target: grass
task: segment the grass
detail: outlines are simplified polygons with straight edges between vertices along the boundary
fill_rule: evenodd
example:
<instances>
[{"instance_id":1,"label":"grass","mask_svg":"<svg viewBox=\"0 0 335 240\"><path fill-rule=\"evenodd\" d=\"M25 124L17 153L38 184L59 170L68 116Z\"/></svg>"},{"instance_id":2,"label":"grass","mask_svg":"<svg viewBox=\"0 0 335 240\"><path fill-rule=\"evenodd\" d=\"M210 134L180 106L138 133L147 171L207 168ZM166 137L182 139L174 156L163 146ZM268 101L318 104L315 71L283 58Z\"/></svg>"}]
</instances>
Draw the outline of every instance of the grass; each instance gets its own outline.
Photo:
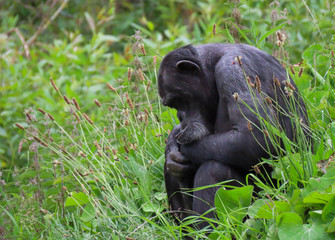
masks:
<instances>
[{"instance_id":1,"label":"grass","mask_svg":"<svg viewBox=\"0 0 335 240\"><path fill-rule=\"evenodd\" d=\"M334 187L335 97L334 42L332 38L334 31L331 21L332 2L284 1L279 5L253 1L230 2L225 4L208 1L183 4L171 0L157 8L133 9L133 16L141 22L125 21L127 6L116 11L115 6L106 4L110 9L87 13L81 19L79 7L74 4L65 8L75 19L65 19L66 11L57 18L30 48L30 59L25 57L21 41L14 33L7 36L6 32L17 26L24 35L34 36L32 31L37 23L27 23L26 18L39 19L37 14L47 14L46 10L26 12L16 11L18 2L0 12L5 17L1 19L0 70L1 81L0 104L0 160L2 168L0 172L0 237L7 239L180 239L186 234L196 239L205 238L205 232L194 231L187 225L196 219L190 218L183 224L177 225L168 209L163 179L164 145L169 132L177 123L175 111L161 106L156 88L158 67L162 55L179 46L191 43L222 42L248 42L276 56L286 65L288 74L294 79L307 106L314 145L312 153L299 129L299 142L293 143L265 118L262 125L269 135L269 141L276 143L279 135L285 146L280 158L263 159L261 164L270 163L273 167L274 184L265 184L269 176L249 175L262 190L257 196L250 195L250 186L230 190L220 189L216 197L216 207L219 217L218 225L207 238L214 239L280 239L333 239L335 230L334 215ZM81 28L83 21L89 22L89 30ZM113 23L108 22L108 11L115 19ZM120 34L124 28L131 37ZM292 121L298 125L299 119L293 116ZM140 11L148 18L140 18ZM283 35L279 44L278 34ZM134 28L141 31L133 33Z\"/></svg>"}]
</instances>

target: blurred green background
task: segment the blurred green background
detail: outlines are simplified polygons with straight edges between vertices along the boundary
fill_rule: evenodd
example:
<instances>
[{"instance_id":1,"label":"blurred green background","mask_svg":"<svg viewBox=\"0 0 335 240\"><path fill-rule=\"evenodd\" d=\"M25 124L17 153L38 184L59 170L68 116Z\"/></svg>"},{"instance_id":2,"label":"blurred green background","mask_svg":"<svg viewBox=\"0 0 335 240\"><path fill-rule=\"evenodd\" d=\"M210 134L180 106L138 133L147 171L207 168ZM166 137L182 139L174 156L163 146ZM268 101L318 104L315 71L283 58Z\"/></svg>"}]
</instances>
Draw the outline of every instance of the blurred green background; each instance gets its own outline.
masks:
<instances>
[{"instance_id":1,"label":"blurred green background","mask_svg":"<svg viewBox=\"0 0 335 240\"><path fill-rule=\"evenodd\" d=\"M176 122L174 111L160 106L156 85L157 70L162 57L170 51L187 44L224 43L244 43L253 45L277 57L287 68L291 67L300 91L310 106L308 110L312 120L311 127L323 134L334 130L335 106L334 78L335 20L335 3L331 0L238 1L196 0L115 0L44 0L0 0L0 184L1 188L0 239L50 239L57 238L88 239L123 239L132 233L128 238L147 239L156 235L160 239L171 239L179 229L172 229L162 218L158 213L167 208L163 182L164 140ZM47 139L51 135L60 146L72 147L63 132L50 123L50 119L37 111L38 107L50 113L62 127L78 138L88 135L85 140L92 142L94 155L98 148L93 142L100 133L81 128L72 117L73 111L49 82L52 76L62 95L77 99L83 112L87 113L93 121L107 127L108 136L123 165L115 168L121 171L109 180L107 171L96 177L101 180L105 179L114 190L110 195L116 195L122 209L134 208L133 216L128 211L106 210L104 217L88 217L87 212L93 213L96 209L92 199L104 200L104 195L93 186L85 196L82 183L92 186L97 182L94 178L87 182L80 182L73 166L57 169L59 159L66 160L65 156L52 157L55 150L49 151L41 148L31 135L16 127L15 122ZM318 159L329 159L334 148L331 136L316 143L319 150ZM99 110L93 100L97 99L111 109ZM70 192L78 194L83 203L75 205ZM126 121L132 107L128 105L128 95L134 105L134 115ZM105 86L108 82L118 91L116 95ZM285 39L279 45L276 32L280 33ZM77 169L84 168L90 163L82 162ZM120 176L132 176L125 183ZM119 216L120 220L109 220L111 216ZM125 145L135 139L129 150ZM152 205L147 205L149 197ZM107 202L98 206L108 206ZM56 176L62 176L60 181Z\"/></svg>"}]
</instances>

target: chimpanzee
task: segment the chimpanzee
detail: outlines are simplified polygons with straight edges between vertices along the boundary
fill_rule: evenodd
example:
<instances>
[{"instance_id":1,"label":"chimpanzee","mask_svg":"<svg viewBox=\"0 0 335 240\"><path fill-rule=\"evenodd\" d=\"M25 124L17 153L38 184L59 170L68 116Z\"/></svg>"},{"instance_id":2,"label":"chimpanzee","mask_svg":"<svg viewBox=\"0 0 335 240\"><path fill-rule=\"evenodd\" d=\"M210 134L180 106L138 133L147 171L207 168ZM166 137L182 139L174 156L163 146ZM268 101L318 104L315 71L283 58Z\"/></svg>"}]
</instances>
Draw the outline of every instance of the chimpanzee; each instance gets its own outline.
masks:
<instances>
[{"instance_id":1,"label":"chimpanzee","mask_svg":"<svg viewBox=\"0 0 335 240\"><path fill-rule=\"evenodd\" d=\"M260 120L260 116L270 123L275 124L293 141L295 136L295 126L292 121L289 104L295 105L302 125L307 126L308 122L304 101L299 97L296 86L283 66L272 56L252 46L240 44L207 44L198 46L190 45L174 50L164 57L159 69L158 86L162 104L176 109L180 124L175 127L169 136L166 147L165 156L166 160L164 169L165 181L170 206L180 220L187 216L197 214L203 214L213 207L215 194L219 187L212 187L192 192L186 190L201 187L229 180L236 180L241 183L245 183L246 176L252 167L257 164L261 158L269 157L269 153L275 154L274 148L267 139L267 134ZM204 217L215 218L215 213L209 212ZM203 222L196 226L202 228L208 225L208 222ZM239 185L234 182L230 185Z\"/></svg>"}]
</instances>

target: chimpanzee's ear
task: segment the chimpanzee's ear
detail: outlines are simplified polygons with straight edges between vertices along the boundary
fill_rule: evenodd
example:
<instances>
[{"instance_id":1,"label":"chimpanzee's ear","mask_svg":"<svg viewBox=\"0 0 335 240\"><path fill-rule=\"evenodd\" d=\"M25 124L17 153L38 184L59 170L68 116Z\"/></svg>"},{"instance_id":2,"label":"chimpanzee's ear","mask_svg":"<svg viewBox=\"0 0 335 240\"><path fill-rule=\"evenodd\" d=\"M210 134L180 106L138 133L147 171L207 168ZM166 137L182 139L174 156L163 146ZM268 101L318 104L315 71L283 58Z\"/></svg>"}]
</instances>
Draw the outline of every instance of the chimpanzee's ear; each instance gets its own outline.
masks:
<instances>
[{"instance_id":1,"label":"chimpanzee's ear","mask_svg":"<svg viewBox=\"0 0 335 240\"><path fill-rule=\"evenodd\" d=\"M192 72L200 71L200 69L199 65L194 62L193 62L189 60L181 60L176 63L176 68L181 71Z\"/></svg>"}]
</instances>

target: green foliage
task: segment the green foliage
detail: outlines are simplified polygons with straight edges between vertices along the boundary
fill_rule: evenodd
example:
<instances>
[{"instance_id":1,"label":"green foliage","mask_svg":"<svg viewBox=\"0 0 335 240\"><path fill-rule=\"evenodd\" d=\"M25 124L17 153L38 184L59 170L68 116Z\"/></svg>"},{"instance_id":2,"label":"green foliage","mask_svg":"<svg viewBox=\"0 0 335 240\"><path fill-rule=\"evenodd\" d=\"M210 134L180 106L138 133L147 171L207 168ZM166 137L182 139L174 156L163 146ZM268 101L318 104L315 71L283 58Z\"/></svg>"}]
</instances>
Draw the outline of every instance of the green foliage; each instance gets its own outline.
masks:
<instances>
[{"instance_id":1,"label":"green foliage","mask_svg":"<svg viewBox=\"0 0 335 240\"><path fill-rule=\"evenodd\" d=\"M181 239L184 234L195 238L231 239L333 239L335 232L334 158L335 126L335 70L334 65L335 31L333 22L334 8L332 1L250 1L182 1L176 0L160 1L70 1L62 8L63 1L35 1L6 1L0 3L0 235L7 239L126 239ZM158 65L163 55L176 48L189 43L200 44L209 42L248 43L273 54L286 66L306 103L311 124L309 128L314 144L313 149L301 132L303 127L298 128L297 143L291 142L269 119L262 119L262 127L267 133L271 142L278 146L279 158L264 159L258 168L269 162L274 170L271 176L250 174L261 192L252 196L252 186L246 186L229 190L220 188L215 200L218 219L211 234L206 236L206 231L195 231L189 224L199 219L194 217L177 226L168 210L163 180L164 146L168 133L176 123L175 111L161 106L156 87ZM300 125L294 104L292 104L292 123ZM286 150L281 150L277 137L283 141ZM32 37L42 28L36 39ZM270 177L275 180L267 185ZM56 87L50 84L51 77Z\"/></svg>"}]
</instances>

